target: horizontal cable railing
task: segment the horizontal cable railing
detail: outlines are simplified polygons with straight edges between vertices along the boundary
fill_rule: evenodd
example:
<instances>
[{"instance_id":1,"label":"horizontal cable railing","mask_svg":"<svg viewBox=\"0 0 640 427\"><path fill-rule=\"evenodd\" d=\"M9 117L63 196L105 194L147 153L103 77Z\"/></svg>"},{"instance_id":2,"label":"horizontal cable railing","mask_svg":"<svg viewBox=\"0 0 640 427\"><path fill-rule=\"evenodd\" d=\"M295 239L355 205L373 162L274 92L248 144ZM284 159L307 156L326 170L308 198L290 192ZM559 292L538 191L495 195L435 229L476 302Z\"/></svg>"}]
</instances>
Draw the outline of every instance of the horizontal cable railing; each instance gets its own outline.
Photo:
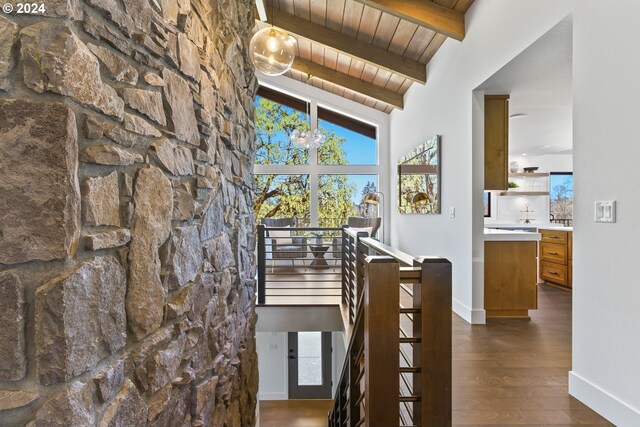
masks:
<instances>
[{"instance_id":1,"label":"horizontal cable railing","mask_svg":"<svg viewBox=\"0 0 640 427\"><path fill-rule=\"evenodd\" d=\"M334 407L329 414L328 422L330 427L365 426L451 426L451 262L442 258L415 258L345 227L342 233L342 298L349 310L349 321L353 324L345 362L334 400Z\"/></svg>"},{"instance_id":2,"label":"horizontal cable railing","mask_svg":"<svg viewBox=\"0 0 640 427\"><path fill-rule=\"evenodd\" d=\"M341 282L342 258L342 249L341 244L342 228L330 227L269 227L258 225L258 304L274 303L289 304L304 304L313 301L317 303L339 303L342 296Z\"/></svg>"}]
</instances>

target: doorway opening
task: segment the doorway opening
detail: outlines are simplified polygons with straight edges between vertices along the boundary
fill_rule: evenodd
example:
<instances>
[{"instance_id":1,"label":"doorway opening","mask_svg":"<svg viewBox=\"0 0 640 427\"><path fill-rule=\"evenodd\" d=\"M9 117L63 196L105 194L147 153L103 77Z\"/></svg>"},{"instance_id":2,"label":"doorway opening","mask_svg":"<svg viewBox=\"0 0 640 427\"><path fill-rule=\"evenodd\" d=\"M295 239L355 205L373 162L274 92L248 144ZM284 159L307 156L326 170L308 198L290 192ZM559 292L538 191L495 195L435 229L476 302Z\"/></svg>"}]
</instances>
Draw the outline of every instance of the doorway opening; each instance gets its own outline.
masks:
<instances>
[{"instance_id":1,"label":"doorway opening","mask_svg":"<svg viewBox=\"0 0 640 427\"><path fill-rule=\"evenodd\" d=\"M331 399L332 389L332 355L331 332L288 332L288 357L289 399Z\"/></svg>"}]
</instances>

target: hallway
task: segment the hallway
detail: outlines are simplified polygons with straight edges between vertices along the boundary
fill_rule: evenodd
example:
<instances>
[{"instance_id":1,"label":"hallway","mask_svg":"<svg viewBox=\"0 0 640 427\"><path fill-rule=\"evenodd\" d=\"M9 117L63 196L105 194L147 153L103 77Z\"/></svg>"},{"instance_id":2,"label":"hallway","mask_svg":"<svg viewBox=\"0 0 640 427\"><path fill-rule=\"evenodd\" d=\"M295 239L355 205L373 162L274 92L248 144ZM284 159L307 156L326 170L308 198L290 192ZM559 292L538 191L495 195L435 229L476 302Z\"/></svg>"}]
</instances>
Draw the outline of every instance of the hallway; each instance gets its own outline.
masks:
<instances>
[{"instance_id":1,"label":"hallway","mask_svg":"<svg viewBox=\"0 0 640 427\"><path fill-rule=\"evenodd\" d=\"M486 326L470 325L457 316L453 315L453 426L486 426L493 425L538 427L579 425L583 426L610 425L607 421L569 395L567 389L567 374L571 367L571 293L544 285L539 286L539 310L531 311L532 321L514 320L490 320ZM318 401L311 401L302 409L303 401L260 402L260 427L282 426L309 427L326 426L326 407ZM283 420L288 420L288 424L282 424Z\"/></svg>"}]
</instances>

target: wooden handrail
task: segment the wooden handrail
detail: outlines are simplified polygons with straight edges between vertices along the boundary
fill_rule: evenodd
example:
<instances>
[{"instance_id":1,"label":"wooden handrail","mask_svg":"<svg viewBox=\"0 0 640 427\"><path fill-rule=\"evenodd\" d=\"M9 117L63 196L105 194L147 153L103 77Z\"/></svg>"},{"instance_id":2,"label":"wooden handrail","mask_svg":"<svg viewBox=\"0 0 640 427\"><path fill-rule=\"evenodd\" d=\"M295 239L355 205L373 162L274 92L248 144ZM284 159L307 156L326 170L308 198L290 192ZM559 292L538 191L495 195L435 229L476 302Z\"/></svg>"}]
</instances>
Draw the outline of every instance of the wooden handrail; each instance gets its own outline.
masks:
<instances>
[{"instance_id":1,"label":"wooden handrail","mask_svg":"<svg viewBox=\"0 0 640 427\"><path fill-rule=\"evenodd\" d=\"M353 325L345 362L336 394L334 408L329 414L328 422L330 427L375 426L391 427L409 423L416 426L451 426L451 264L447 259L436 257L416 258L346 228L343 231L343 300L348 308L350 321ZM408 321L412 322L412 328L406 328ZM405 326L400 327L401 315ZM403 305L399 304L402 291Z\"/></svg>"}]
</instances>

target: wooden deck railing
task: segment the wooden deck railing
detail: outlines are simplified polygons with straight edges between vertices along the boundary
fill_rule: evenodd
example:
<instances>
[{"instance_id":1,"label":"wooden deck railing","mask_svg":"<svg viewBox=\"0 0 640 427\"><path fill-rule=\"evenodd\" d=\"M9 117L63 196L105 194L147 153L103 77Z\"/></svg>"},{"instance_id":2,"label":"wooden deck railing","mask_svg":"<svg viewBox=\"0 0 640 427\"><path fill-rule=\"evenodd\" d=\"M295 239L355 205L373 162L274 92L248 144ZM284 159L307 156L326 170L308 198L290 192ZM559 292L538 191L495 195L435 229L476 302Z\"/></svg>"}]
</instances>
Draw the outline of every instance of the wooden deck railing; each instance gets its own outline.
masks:
<instances>
[{"instance_id":1,"label":"wooden deck railing","mask_svg":"<svg viewBox=\"0 0 640 427\"><path fill-rule=\"evenodd\" d=\"M345 228L343 232L342 297L349 310L349 317L352 328L345 362L328 421L330 427L381 426L451 426L451 262L442 258L415 258Z\"/></svg>"}]
</instances>

